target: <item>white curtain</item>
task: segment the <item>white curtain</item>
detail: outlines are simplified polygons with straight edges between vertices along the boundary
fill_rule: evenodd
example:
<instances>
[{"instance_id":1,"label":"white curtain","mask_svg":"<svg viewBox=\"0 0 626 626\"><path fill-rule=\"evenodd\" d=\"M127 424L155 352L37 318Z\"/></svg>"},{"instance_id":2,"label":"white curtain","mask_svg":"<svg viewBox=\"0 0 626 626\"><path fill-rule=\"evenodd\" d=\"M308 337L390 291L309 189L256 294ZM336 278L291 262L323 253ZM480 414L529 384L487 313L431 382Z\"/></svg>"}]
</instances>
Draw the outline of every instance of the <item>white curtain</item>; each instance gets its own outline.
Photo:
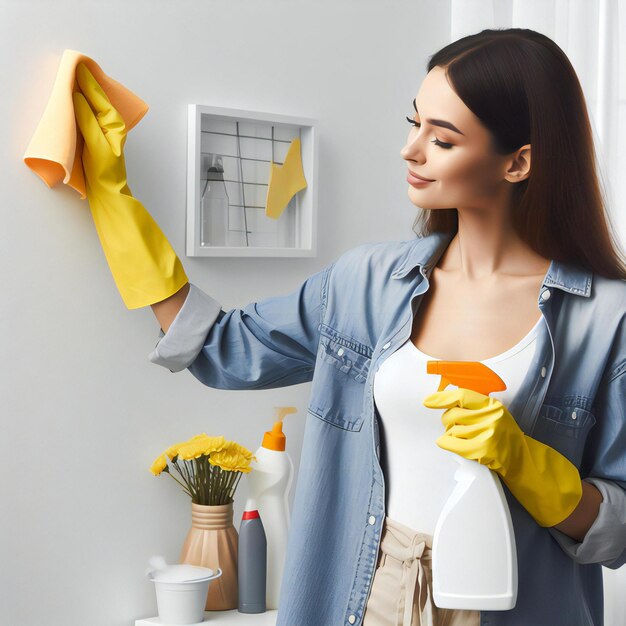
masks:
<instances>
[{"instance_id":1,"label":"white curtain","mask_svg":"<svg viewBox=\"0 0 626 626\"><path fill-rule=\"evenodd\" d=\"M626 14L626 1L619 7L619 0L451 0L451 24L450 41L489 28L528 28L542 33L554 40L564 51L572 63L582 85L591 119L600 176L614 233L622 247L626 250L626 178L623 174L626 170ZM605 626L624 626L626 622L626 565L618 570L603 569L605 592Z\"/></svg>"}]
</instances>

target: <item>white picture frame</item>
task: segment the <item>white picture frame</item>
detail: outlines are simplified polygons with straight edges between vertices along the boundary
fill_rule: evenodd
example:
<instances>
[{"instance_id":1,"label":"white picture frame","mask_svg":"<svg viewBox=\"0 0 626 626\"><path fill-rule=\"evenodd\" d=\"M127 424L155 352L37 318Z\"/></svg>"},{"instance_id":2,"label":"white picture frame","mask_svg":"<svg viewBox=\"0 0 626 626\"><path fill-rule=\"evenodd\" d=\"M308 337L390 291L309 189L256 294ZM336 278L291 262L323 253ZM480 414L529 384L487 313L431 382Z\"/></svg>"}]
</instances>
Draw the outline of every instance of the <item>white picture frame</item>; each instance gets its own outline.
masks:
<instances>
[{"instance_id":1,"label":"white picture frame","mask_svg":"<svg viewBox=\"0 0 626 626\"><path fill-rule=\"evenodd\" d=\"M318 138L315 119L297 116L197 104L188 104L187 204L186 225L186 255L190 257L214 256L229 257L312 257L317 255L317 198ZM307 186L295 194L278 219L267 217L264 210L270 162L281 163L294 137L300 138L302 165ZM210 224L206 217L212 215L220 213L218 221ZM220 183L220 174L211 173L221 169L224 182ZM209 203L207 189L213 194Z\"/></svg>"}]
</instances>

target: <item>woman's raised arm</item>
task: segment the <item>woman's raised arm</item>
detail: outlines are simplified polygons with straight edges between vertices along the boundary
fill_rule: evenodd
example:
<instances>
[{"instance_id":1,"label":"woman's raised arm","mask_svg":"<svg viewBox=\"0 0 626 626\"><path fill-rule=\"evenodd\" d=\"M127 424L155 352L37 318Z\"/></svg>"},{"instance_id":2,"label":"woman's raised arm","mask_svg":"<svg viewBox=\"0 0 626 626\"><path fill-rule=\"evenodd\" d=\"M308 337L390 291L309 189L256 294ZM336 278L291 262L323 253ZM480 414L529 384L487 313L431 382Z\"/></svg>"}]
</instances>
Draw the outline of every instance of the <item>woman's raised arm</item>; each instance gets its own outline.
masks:
<instances>
[{"instance_id":1,"label":"woman's raised arm","mask_svg":"<svg viewBox=\"0 0 626 626\"><path fill-rule=\"evenodd\" d=\"M127 137L124 119L111 103L106 94L85 65L81 63L76 68L76 79L81 91L75 91L72 95L77 122L84 141L82 159L88 202L102 247L117 287L127 308L134 309L166 302L157 308L168 319L180 299L184 302L184 288L189 283L182 263L157 223L143 206L133 195L128 184L123 149Z\"/></svg>"},{"instance_id":2,"label":"woman's raised arm","mask_svg":"<svg viewBox=\"0 0 626 626\"><path fill-rule=\"evenodd\" d=\"M158 321L163 332L166 333L178 313L182 307L190 290L190 286L187 282L181 289L166 299L151 305L152 310Z\"/></svg>"}]
</instances>

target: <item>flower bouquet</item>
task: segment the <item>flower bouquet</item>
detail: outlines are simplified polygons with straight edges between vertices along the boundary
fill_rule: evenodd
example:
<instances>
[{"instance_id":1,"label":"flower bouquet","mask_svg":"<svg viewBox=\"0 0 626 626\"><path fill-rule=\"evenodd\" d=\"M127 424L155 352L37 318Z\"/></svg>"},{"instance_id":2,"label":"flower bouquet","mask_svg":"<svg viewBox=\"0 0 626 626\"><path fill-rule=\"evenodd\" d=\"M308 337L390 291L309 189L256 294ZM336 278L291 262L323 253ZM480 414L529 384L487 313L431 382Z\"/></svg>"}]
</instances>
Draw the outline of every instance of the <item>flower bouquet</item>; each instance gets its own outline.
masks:
<instances>
[{"instance_id":1,"label":"flower bouquet","mask_svg":"<svg viewBox=\"0 0 626 626\"><path fill-rule=\"evenodd\" d=\"M233 524L233 509L234 495L242 474L251 471L251 461L257 459L250 450L233 441L225 440L223 436L211 437L203 433L185 442L172 445L152 463L150 470L155 476L165 472L175 480L191 498L191 526L184 543L179 562L222 570L222 575L211 583L207 597L206 610L228 610L238 608L237 572L238 550L238 534ZM180 479L174 475L173 470L179 475Z\"/></svg>"}]
</instances>

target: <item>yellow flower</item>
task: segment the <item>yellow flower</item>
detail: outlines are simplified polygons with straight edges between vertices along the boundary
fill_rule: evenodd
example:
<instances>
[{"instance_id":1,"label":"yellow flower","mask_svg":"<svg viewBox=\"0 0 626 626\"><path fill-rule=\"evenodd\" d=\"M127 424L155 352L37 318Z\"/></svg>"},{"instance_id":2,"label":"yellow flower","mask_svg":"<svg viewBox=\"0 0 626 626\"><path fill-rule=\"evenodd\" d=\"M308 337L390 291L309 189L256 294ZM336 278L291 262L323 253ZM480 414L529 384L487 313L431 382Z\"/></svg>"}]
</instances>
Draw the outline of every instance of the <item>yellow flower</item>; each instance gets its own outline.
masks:
<instances>
[{"instance_id":1,"label":"yellow flower","mask_svg":"<svg viewBox=\"0 0 626 626\"><path fill-rule=\"evenodd\" d=\"M226 442L223 436L211 437L204 433L194 436L187 442L179 446L178 453L181 459L186 460L190 460L198 457L202 455L208 455L222 450Z\"/></svg>"},{"instance_id":2,"label":"yellow flower","mask_svg":"<svg viewBox=\"0 0 626 626\"><path fill-rule=\"evenodd\" d=\"M150 470L155 476L160 474L164 470L167 468L167 464L166 455L162 454L154 461L150 469Z\"/></svg>"},{"instance_id":3,"label":"yellow flower","mask_svg":"<svg viewBox=\"0 0 626 626\"><path fill-rule=\"evenodd\" d=\"M172 445L163 453L171 460L178 455L178 450L180 446L185 445L186 442L182 442Z\"/></svg>"},{"instance_id":4,"label":"yellow flower","mask_svg":"<svg viewBox=\"0 0 626 626\"><path fill-rule=\"evenodd\" d=\"M222 450L212 453L209 458L209 463L226 471L239 471L245 473L251 472L250 461L256 458L250 450L233 441L228 441Z\"/></svg>"}]
</instances>

